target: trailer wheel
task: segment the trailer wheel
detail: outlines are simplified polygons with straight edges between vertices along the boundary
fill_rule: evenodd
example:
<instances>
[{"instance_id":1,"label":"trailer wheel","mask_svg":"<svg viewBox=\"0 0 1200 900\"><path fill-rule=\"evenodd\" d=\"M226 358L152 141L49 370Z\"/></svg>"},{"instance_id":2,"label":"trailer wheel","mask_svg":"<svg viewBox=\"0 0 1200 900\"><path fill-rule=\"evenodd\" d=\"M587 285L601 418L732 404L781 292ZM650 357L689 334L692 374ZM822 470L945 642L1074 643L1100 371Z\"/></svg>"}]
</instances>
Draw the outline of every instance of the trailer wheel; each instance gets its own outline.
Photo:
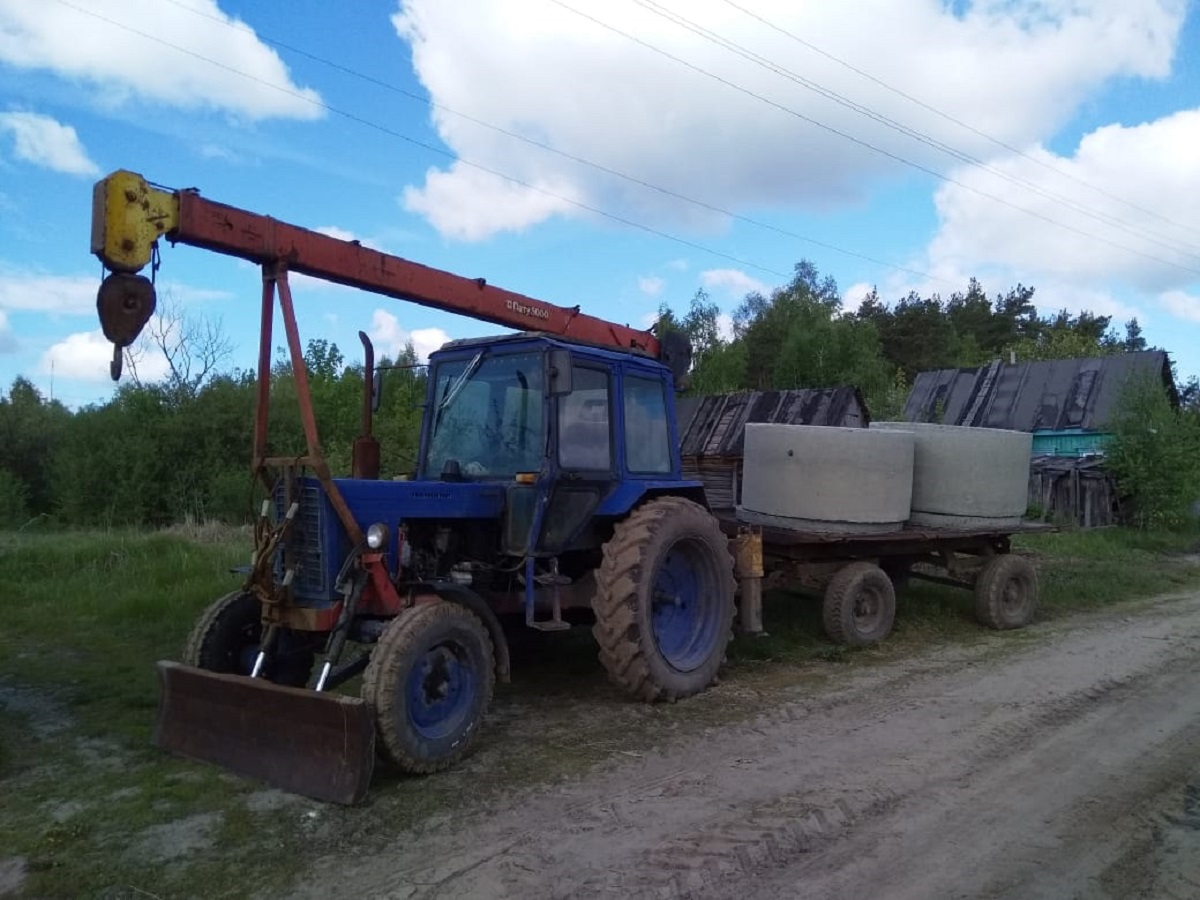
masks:
<instances>
[{"instance_id":1,"label":"trailer wheel","mask_svg":"<svg viewBox=\"0 0 1200 900\"><path fill-rule=\"evenodd\" d=\"M994 557L980 571L975 584L975 609L978 620L988 627L1000 630L1021 628L1031 622L1036 609L1038 594L1038 584L1036 571L1031 563L1022 557L1006 553Z\"/></svg>"},{"instance_id":2,"label":"trailer wheel","mask_svg":"<svg viewBox=\"0 0 1200 900\"><path fill-rule=\"evenodd\" d=\"M715 680L732 633L735 587L732 556L718 522L704 507L680 497L663 497L646 502L616 526L613 537L603 546L603 561L596 575L596 591L592 602L596 620L593 631L599 646L599 657L614 684L643 701L672 701L699 693Z\"/></svg>"},{"instance_id":3,"label":"trailer wheel","mask_svg":"<svg viewBox=\"0 0 1200 900\"><path fill-rule=\"evenodd\" d=\"M197 620L188 639L182 661L188 665L214 672L250 675L261 645L262 631L260 603L254 595L240 592L231 593L212 603ZM276 638L275 649L264 668L263 676L274 683L302 687L307 684L315 659L313 636L284 630Z\"/></svg>"},{"instance_id":4,"label":"trailer wheel","mask_svg":"<svg viewBox=\"0 0 1200 900\"><path fill-rule=\"evenodd\" d=\"M458 604L439 601L409 609L393 620L375 646L364 676L361 695L374 710L383 757L408 772L431 773L451 766L467 752L477 736L490 703L495 679L494 655L490 637L477 616Z\"/></svg>"},{"instance_id":5,"label":"trailer wheel","mask_svg":"<svg viewBox=\"0 0 1200 900\"><path fill-rule=\"evenodd\" d=\"M857 646L863 646L879 642L889 634L894 623L896 599L892 581L880 567L872 563L861 561L851 563L838 570L827 586L823 601L823 624L828 637L836 643Z\"/></svg>"}]
</instances>

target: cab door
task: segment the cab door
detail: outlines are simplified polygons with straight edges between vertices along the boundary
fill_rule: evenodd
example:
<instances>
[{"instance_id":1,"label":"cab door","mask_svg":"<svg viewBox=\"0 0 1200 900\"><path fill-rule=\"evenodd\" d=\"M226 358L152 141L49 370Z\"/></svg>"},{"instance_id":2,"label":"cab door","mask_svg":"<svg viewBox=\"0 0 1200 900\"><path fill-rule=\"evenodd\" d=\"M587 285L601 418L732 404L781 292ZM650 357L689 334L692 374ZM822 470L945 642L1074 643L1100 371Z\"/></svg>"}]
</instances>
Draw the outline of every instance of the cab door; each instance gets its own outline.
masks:
<instances>
[{"instance_id":1,"label":"cab door","mask_svg":"<svg viewBox=\"0 0 1200 900\"><path fill-rule=\"evenodd\" d=\"M607 367L582 361L572 363L572 391L556 398L557 409L554 424L556 477L550 487L547 505L536 547L538 556L555 555L573 544L591 523L595 510L612 489L616 481L616 454L613 440L612 373Z\"/></svg>"}]
</instances>

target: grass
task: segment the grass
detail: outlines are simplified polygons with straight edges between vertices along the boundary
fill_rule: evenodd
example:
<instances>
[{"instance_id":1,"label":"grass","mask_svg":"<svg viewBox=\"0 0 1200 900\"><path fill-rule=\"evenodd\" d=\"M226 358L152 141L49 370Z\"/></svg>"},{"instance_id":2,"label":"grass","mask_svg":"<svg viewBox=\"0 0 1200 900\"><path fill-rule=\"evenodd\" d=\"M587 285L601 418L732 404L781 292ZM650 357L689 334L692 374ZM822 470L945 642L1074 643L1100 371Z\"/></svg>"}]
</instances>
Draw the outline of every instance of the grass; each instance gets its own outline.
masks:
<instances>
[{"instance_id":1,"label":"grass","mask_svg":"<svg viewBox=\"0 0 1200 900\"><path fill-rule=\"evenodd\" d=\"M1042 618L1051 618L1073 610L1097 607L1116 602L1168 593L1195 586L1200 578L1200 532L1144 532L1113 528L1069 532L1021 537L1015 540L1015 549L1032 557L1038 565L1042 600Z\"/></svg>"},{"instance_id":2,"label":"grass","mask_svg":"<svg viewBox=\"0 0 1200 900\"><path fill-rule=\"evenodd\" d=\"M449 772L419 780L383 773L363 806L339 809L271 792L208 767L171 758L149 746L156 696L153 661L177 655L195 616L205 605L238 585L227 569L245 560L249 539L233 530L177 531L154 534L123 532L0 536L0 584L4 585L6 617L0 644L0 856L24 856L29 872L28 895L39 897L227 897L282 893L301 873L296 861L381 848L400 830L469 804L486 804L514 789L574 777L596 765L644 753L655 746L748 716L778 698L778 688L808 689L850 668L913 654L928 644L983 640L967 592L919 583L900 598L896 631L886 643L858 651L833 646L822 637L818 604L786 591L767 595L765 614L770 637L736 639L720 686L684 704L649 706L628 702L605 682L587 628L558 635L528 634L514 650L515 683L500 686L479 751ZM1022 537L1016 549L1036 559L1042 583L1044 617L1200 585L1199 537L1106 530Z\"/></svg>"}]
</instances>

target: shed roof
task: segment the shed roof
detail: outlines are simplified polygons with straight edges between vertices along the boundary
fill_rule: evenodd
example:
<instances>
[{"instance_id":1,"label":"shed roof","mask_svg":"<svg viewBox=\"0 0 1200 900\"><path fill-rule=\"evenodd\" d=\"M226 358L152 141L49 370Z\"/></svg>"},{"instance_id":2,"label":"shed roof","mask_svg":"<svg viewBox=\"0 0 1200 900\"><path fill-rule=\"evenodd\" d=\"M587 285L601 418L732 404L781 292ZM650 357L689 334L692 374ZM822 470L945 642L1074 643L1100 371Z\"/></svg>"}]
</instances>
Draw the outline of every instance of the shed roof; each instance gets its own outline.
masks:
<instances>
[{"instance_id":1,"label":"shed roof","mask_svg":"<svg viewBox=\"0 0 1200 900\"><path fill-rule=\"evenodd\" d=\"M1104 432L1119 400L1122 388L1135 374L1144 373L1161 378L1174 404L1179 402L1166 352L1154 350L1115 354L1107 357L1006 363L999 360L978 368L945 369L921 372L915 380L904 409L905 420L1012 429L1022 431L1079 429Z\"/></svg>"},{"instance_id":2,"label":"shed roof","mask_svg":"<svg viewBox=\"0 0 1200 900\"><path fill-rule=\"evenodd\" d=\"M860 392L852 385L832 388L747 392L677 399L676 408L681 453L682 457L740 457L743 451L744 429L747 423L767 423L865 427L869 422L869 414Z\"/></svg>"}]
</instances>

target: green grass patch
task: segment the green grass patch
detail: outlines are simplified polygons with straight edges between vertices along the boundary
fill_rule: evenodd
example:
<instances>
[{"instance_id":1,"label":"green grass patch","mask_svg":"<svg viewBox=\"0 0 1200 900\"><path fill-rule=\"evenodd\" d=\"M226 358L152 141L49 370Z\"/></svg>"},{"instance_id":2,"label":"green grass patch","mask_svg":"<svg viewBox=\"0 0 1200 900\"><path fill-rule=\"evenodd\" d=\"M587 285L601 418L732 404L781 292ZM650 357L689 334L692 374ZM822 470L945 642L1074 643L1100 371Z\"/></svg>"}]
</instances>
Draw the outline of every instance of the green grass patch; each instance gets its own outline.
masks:
<instances>
[{"instance_id":1,"label":"green grass patch","mask_svg":"<svg viewBox=\"0 0 1200 900\"><path fill-rule=\"evenodd\" d=\"M764 598L768 637L735 639L720 686L686 703L649 706L630 702L607 682L587 627L560 634L522 633L514 648L514 684L500 685L479 750L453 770L421 779L380 772L366 802L357 808L336 808L272 792L205 766L175 759L149 746L156 702L154 660L177 657L195 617L208 603L239 585L227 569L246 560L250 538L235 531L62 533L20 537L0 534L0 584L4 585L6 618L0 641L0 855L27 859L27 895L39 897L238 897L252 894L283 895L303 873L296 861L382 848L405 827L494 799L515 789L578 776L597 764L638 756L670 739L691 739L706 729L746 718L787 696L808 692L854 668L904 657L930 645L986 640L988 633L974 622L971 592L917 582L899 598L896 630L887 642L865 649L838 648L823 637L817 598L781 590ZM1022 537L1016 549L1035 558L1043 585L1043 616L1200 585L1197 537L1107 530Z\"/></svg>"},{"instance_id":2,"label":"green grass patch","mask_svg":"<svg viewBox=\"0 0 1200 900\"><path fill-rule=\"evenodd\" d=\"M1016 538L1013 548L1030 556L1038 567L1042 604L1042 617L1048 618L1073 610L1097 607L1121 601L1147 597L1195 587L1200 583L1200 534L1194 531L1174 532L1153 532L1114 528L1084 531L1080 530Z\"/></svg>"}]
</instances>

